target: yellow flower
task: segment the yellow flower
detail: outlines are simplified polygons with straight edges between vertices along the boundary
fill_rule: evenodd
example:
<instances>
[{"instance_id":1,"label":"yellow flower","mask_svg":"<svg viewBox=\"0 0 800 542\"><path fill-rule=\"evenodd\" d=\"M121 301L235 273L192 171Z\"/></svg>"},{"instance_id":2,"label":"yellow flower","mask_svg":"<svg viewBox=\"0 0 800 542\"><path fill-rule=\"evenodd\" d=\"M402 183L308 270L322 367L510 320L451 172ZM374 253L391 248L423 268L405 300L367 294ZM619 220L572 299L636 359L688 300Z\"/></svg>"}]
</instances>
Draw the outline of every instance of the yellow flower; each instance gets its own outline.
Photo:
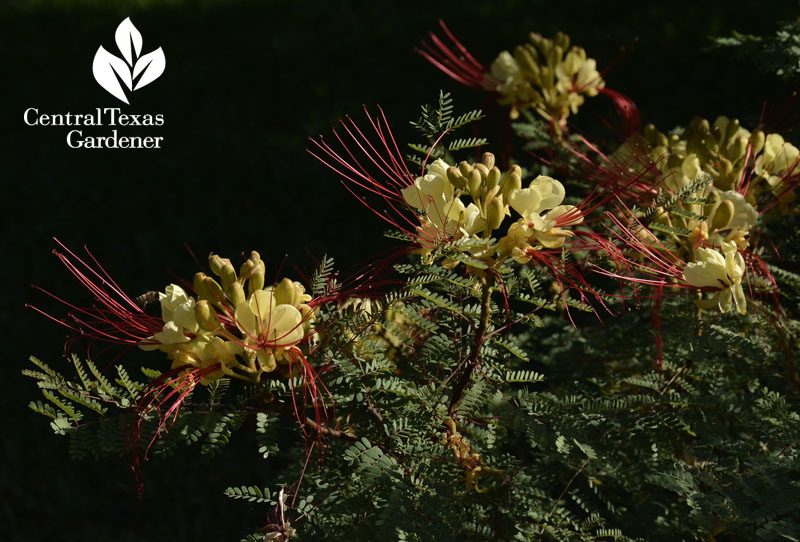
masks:
<instances>
[{"instance_id":1,"label":"yellow flower","mask_svg":"<svg viewBox=\"0 0 800 542\"><path fill-rule=\"evenodd\" d=\"M276 304L275 297L271 288L254 291L248 300L238 304L235 311L235 320L238 327L245 337L244 343L245 347L256 353L259 362L263 370L270 371L275 368L275 359L283 359L284 350L298 344L305 336L302 313L291 304Z\"/></svg>"},{"instance_id":2,"label":"yellow flower","mask_svg":"<svg viewBox=\"0 0 800 542\"><path fill-rule=\"evenodd\" d=\"M509 227L507 235L498 241L498 249L500 253L511 257L518 263L522 264L527 263L530 259L526 252L533 248L528 242L534 234L534 230L528 227L528 222L524 219L520 219Z\"/></svg>"},{"instance_id":3,"label":"yellow flower","mask_svg":"<svg viewBox=\"0 0 800 542\"><path fill-rule=\"evenodd\" d=\"M722 253L716 249L698 248L696 256L696 262L686 264L683 272L686 283L699 288L716 288L720 290L711 298L697 302L699 307L707 309L717 304L721 312L730 312L734 301L737 311L741 314L746 313L746 299L743 292L742 281L746 268L744 259L738 251L735 242L722 242Z\"/></svg>"},{"instance_id":4,"label":"yellow flower","mask_svg":"<svg viewBox=\"0 0 800 542\"><path fill-rule=\"evenodd\" d=\"M159 348L168 352L172 345L191 341L187 334L194 334L198 332L199 327L195 317L195 299L187 294L179 285L171 284L165 288L165 293L159 293L159 297L164 325L161 331L157 332L150 338L160 344L145 340L139 347L144 350L152 350Z\"/></svg>"},{"instance_id":5,"label":"yellow flower","mask_svg":"<svg viewBox=\"0 0 800 542\"><path fill-rule=\"evenodd\" d=\"M429 166L427 175L416 178L413 184L401 190L402 196L409 205L421 211L427 212L433 204L433 214L445 215L446 204L453 199L454 188L447 178L447 169L450 165L439 159Z\"/></svg>"},{"instance_id":6,"label":"yellow flower","mask_svg":"<svg viewBox=\"0 0 800 542\"><path fill-rule=\"evenodd\" d=\"M531 182L528 188L513 190L509 197L510 206L519 213L527 223L528 228L533 229L533 236L539 244L547 248L557 248L563 245L567 236L573 235L568 231L561 228L581 223L583 218L573 205L561 205L565 195L564 187L560 182L550 177L540 175ZM518 228L513 234L518 237L521 233ZM541 215L545 210L549 210L546 214Z\"/></svg>"},{"instance_id":7,"label":"yellow flower","mask_svg":"<svg viewBox=\"0 0 800 542\"><path fill-rule=\"evenodd\" d=\"M780 176L784 173L798 168L798 158L800 158L800 152L795 146L790 143L785 141L779 134L768 134L766 138L762 155L757 162L755 167L756 173L772 176ZM772 180L769 184L773 185Z\"/></svg>"},{"instance_id":8,"label":"yellow flower","mask_svg":"<svg viewBox=\"0 0 800 542\"><path fill-rule=\"evenodd\" d=\"M566 120L570 113L575 113L584 102L586 96L596 96L605 83L597 69L595 60L587 57L585 50L575 46L570 47L568 35L557 33L552 40L535 33L530 33L530 42L516 47L513 55L507 51L501 52L492 64L487 79L495 84L494 88L500 95L499 104L511 106L510 118L517 118L520 111L531 107L552 123L558 135L566 126Z\"/></svg>"}]
</instances>

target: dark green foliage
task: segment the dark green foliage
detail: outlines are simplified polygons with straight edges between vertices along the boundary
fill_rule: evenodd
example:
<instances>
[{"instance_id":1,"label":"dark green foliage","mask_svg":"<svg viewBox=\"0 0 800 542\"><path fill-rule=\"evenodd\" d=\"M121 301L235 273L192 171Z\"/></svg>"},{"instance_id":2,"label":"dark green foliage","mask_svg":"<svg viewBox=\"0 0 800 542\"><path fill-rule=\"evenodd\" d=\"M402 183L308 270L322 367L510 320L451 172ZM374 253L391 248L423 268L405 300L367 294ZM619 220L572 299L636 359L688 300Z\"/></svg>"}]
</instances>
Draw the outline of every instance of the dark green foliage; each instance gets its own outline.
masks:
<instances>
[{"instance_id":1,"label":"dark green foliage","mask_svg":"<svg viewBox=\"0 0 800 542\"><path fill-rule=\"evenodd\" d=\"M439 158L449 158L452 152L479 147L487 144L487 139L482 137L475 137L452 139L453 131L485 117L481 110L473 110L454 117L454 111L453 100L449 92L440 91L437 107L426 105L422 106L419 119L410 123L425 140L426 144L409 144L410 148L417 153L406 157L412 162L421 166L425 160L429 163Z\"/></svg>"},{"instance_id":2,"label":"dark green foliage","mask_svg":"<svg viewBox=\"0 0 800 542\"><path fill-rule=\"evenodd\" d=\"M736 57L750 61L759 71L789 79L796 79L800 74L800 23L796 20L782 23L777 31L772 36L757 36L750 34L743 34L734 31L730 37L720 37L713 40L714 45L718 47L733 48Z\"/></svg>"},{"instance_id":3,"label":"dark green foliage","mask_svg":"<svg viewBox=\"0 0 800 542\"><path fill-rule=\"evenodd\" d=\"M256 385L225 379L192 389L172 416L164 416L172 402L158 408L141 400L159 383L160 370L141 369L146 381L135 381L121 365L102 371L90 361L71 360L74 373L68 376L35 359L25 374L36 380L44 399L31 402L30 409L49 418L55 433L68 436L72 457L126 455L135 417L142 419L140 453L171 455L182 445L218 460L242 426L255 431L251 461L266 466L261 474L224 490L224 495L262 509L265 525L254 525L248 542L265 540L265 533L288 533L289 522L305 540L794 540L800 531L796 508L800 493L798 389L790 380L798 327L795 317L800 279L791 271L771 266L787 314L772 315L772 307L756 305L747 317L704 313L701 320L686 299L666 297L657 311L663 321L654 329L648 293L625 301L596 287L610 314L556 288L542 271L505 262L493 268L467 251L495 241L483 238L439 249L425 258L396 266L407 285L367 308L361 299L349 305L324 304L315 318L317 333L308 353L325 387L314 410L308 399L309 379L300 373L269 375ZM415 127L429 143L411 148L432 158L486 143L479 137L433 142L440 134L482 118L479 110L455 117L450 94L440 93L438 107L424 107ZM315 296L332 297L339 291L331 260L325 257L309 288ZM514 126L534 151L552 144L540 120ZM701 181L658 204L666 212L687 217L676 205L707 181ZM559 261L566 266L585 256L563 253ZM687 230L658 226L665 232L686 236ZM653 339L664 341L660 358ZM586 185L585 180L569 179L572 186ZM547 165L531 169L546 174Z\"/></svg>"},{"instance_id":4,"label":"dark green foliage","mask_svg":"<svg viewBox=\"0 0 800 542\"><path fill-rule=\"evenodd\" d=\"M255 429L253 460L282 464L278 479L251 480L257 484L227 488L225 495L261 506L270 518L277 508L279 490L287 491L285 517L303 540L336 540L344 533L353 540L644 540L705 539L720 535L736 540L792 539L800 528L794 505L800 497L798 390L787 379L785 362L792 346L780 342L767 310L755 309L746 318L706 313L702 321L682 298L665 298L661 306L663 354L659 369L648 310L622 312L619 300L606 303L622 316L605 326L591 319L574 328L564 308L583 305L547 295L546 281L534 269L501 266L489 299L490 317L479 355L481 363L454 404L455 383L472 354L474 334L482 314L479 281L462 263L448 270L435 263L410 262L398 266L409 286L366 311L361 305L325 306L318 315L320 339L316 353L331 365L324 374L327 426L337 432L315 435L309 425L301 429L290 395L301 401L304 379L270 379L262 389L223 379L193 391L149 451L156 455L175 453L177 445L197 443L201 454L221 453L235 431L246 423ZM73 457L125 454L125 410L136 404L147 387L118 366L114 383L92 364L73 358L74 377L63 376L38 359L26 374L36 379L46 400L31 402L31 408L49 418L56 433L69 435ZM468 470L448 442L449 418L482 472L469 481ZM141 450L157 432L158 416L146 414ZM795 274L776 271L780 282L797 287ZM313 417L313 410L300 405L299 415ZM333 276L328 262L318 276Z\"/></svg>"}]
</instances>

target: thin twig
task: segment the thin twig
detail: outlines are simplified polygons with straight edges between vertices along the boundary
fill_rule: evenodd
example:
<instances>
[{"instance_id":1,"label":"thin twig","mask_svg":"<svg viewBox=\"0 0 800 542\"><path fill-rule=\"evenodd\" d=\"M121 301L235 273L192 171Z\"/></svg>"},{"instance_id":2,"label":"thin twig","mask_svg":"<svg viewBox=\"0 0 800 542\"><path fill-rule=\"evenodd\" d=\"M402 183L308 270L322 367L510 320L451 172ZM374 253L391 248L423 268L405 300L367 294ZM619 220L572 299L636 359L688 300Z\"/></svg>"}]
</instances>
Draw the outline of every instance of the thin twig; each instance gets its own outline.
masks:
<instances>
[{"instance_id":1,"label":"thin twig","mask_svg":"<svg viewBox=\"0 0 800 542\"><path fill-rule=\"evenodd\" d=\"M545 519L542 526L542 530L540 534L540 540L544 534L546 526L546 523L549 519L555 512L558 504L567 492L573 483L590 461L590 459L586 459L580 466L569 481L559 496L554 503L553 507Z\"/></svg>"},{"instance_id":2,"label":"thin twig","mask_svg":"<svg viewBox=\"0 0 800 542\"><path fill-rule=\"evenodd\" d=\"M313 431L320 435L345 440L355 441L359 439L355 435L326 425L320 424L308 417L305 418L304 425Z\"/></svg>"}]
</instances>

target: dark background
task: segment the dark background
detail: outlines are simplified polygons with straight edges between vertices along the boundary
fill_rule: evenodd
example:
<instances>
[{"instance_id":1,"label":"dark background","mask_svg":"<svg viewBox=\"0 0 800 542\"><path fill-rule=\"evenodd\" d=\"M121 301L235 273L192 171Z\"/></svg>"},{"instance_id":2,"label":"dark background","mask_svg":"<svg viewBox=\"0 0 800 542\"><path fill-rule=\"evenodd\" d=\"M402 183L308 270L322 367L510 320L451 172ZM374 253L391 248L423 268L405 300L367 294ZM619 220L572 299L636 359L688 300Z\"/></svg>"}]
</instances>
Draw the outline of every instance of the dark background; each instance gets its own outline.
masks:
<instances>
[{"instance_id":1,"label":"dark background","mask_svg":"<svg viewBox=\"0 0 800 542\"><path fill-rule=\"evenodd\" d=\"M636 99L644 119L666 130L698 114L710 118L723 113L755 124L765 100L775 107L785 96L785 87L724 51L704 51L710 36L727 36L734 29L749 33L772 33L778 21L798 17L797 3L784 0L757 2L625 2L503 0L485 3L264 1L198 2L13 2L0 7L2 206L0 261L6 290L0 298L0 324L6 332L1 401L3 414L0 535L1 540L236 540L264 522L266 509L226 499L221 491L230 485L271 485L270 473L245 434L236 437L222 458L206 459L195 450L145 464L146 497L137 501L134 481L123 460L69 461L65 439L53 436L45 419L25 407L38 393L33 382L19 375L30 354L62 367L65 330L23 306L30 302L60 315L64 311L28 286L34 284L86 305L88 297L52 255L54 235L75 250L86 244L131 295L164 288L174 274L190 278L197 268L183 245L187 243L202 261L211 250L239 261L241 252L258 249L272 271L288 253L292 267L312 271L309 255L331 254L344 269L390 245L380 235L383 226L343 190L336 176L305 153L307 137L328 132L343 114L361 115L361 105L382 104L400 141L409 141L408 121L417 117L419 104L434 101L440 88L454 92L457 111L481 106L486 95L457 85L412 52L441 16L476 57L488 65L499 51L525 41L528 31L565 31L603 67L622 59L606 77L607 85ZM166 126L142 130L143 135L164 135L163 150L73 150L65 145L66 127L27 127L22 119L25 108L38 107L41 113L91 112L97 107L119 107L130 113L164 113ZM94 82L90 64L99 44L116 53L114 30L129 15L144 37L143 53L163 46L168 66L160 79L133 95L130 107L118 102ZM599 98L588 107L586 115L610 116L610 107Z\"/></svg>"}]
</instances>

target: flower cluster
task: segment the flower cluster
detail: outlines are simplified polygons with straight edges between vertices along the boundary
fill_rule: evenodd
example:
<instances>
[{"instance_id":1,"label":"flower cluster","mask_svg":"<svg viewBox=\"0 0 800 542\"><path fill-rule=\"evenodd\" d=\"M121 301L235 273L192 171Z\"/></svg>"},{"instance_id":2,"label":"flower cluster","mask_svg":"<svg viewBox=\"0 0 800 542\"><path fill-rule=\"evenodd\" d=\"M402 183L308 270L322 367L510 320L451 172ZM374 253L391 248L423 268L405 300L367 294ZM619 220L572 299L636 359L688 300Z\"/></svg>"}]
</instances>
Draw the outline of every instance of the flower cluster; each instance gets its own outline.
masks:
<instances>
[{"instance_id":1,"label":"flower cluster","mask_svg":"<svg viewBox=\"0 0 800 542\"><path fill-rule=\"evenodd\" d=\"M203 381L207 383L226 375L257 382L264 373L270 373L281 367L289 370L290 363L303 361L303 354L298 345L312 334L314 310L308 303L312 301L301 284L285 278L273 286L265 286L265 266L257 252L253 252L237 274L230 260L212 254L209 259L212 271L219 277L220 282L202 272L194 277L194 287L197 297L190 296L180 285L170 284L159 296L163 325L163 329L140 343L140 348L147 350L157 349L167 354L173 369L198 369L218 365L218 370L206 374Z\"/></svg>"},{"instance_id":2,"label":"flower cluster","mask_svg":"<svg viewBox=\"0 0 800 542\"><path fill-rule=\"evenodd\" d=\"M510 226L507 235L500 240L500 252L513 258L521 264L529 260L529 250L539 250L543 248L560 248L573 233L565 228L579 224L583 221L583 214L573 205L562 205L566 190L560 182L550 177L540 175L529 184L528 188L512 190L509 196L510 205L522 217Z\"/></svg>"},{"instance_id":3,"label":"flower cluster","mask_svg":"<svg viewBox=\"0 0 800 542\"><path fill-rule=\"evenodd\" d=\"M740 193L750 205L761 207L764 212L777 204L785 214L789 204L794 201L793 189L797 186L800 175L800 151L777 133L766 134L760 129L750 131L742 127L738 120L720 116L712 123L696 116L686 128L666 135L652 125L647 125L642 134L632 137L611 158L614 162L627 165L631 172L651 168L658 177L655 183L676 193L690 183L701 173L710 177L715 192L734 191Z\"/></svg>"},{"instance_id":4,"label":"flower cluster","mask_svg":"<svg viewBox=\"0 0 800 542\"><path fill-rule=\"evenodd\" d=\"M587 97L594 97L606 84L596 68L596 60L587 57L585 49L570 44L569 36L560 32L550 39L532 31L528 43L516 47L513 54L507 51L502 51L492 64L490 70L491 77L497 82L495 89L500 95L499 104L511 106L510 118L517 118L521 110L531 107L553 124L556 130L563 130L570 112L576 113Z\"/></svg>"},{"instance_id":5,"label":"flower cluster","mask_svg":"<svg viewBox=\"0 0 800 542\"><path fill-rule=\"evenodd\" d=\"M488 68L476 60L440 20L442 29L452 45L448 44L433 33L429 36L432 43L423 42L419 53L434 65L452 78L464 84L499 93L499 104L510 106L510 118L517 119L521 111L531 108L551 123L557 139L561 136L570 113L575 114L586 98L595 96L604 89L606 83L598 71L596 61L588 56L583 48L570 44L570 39L566 34L559 32L551 39L534 32L529 33L529 42L515 47L514 52L502 51Z\"/></svg>"},{"instance_id":6,"label":"flower cluster","mask_svg":"<svg viewBox=\"0 0 800 542\"><path fill-rule=\"evenodd\" d=\"M684 129L664 134L651 125L646 126L643 132L631 138L608 158L613 170L628 178L637 178L644 189L637 192L634 202L650 206L647 216L640 214L651 233L647 235L638 234L640 242L655 246L656 238L661 252L668 251L682 272L674 277L680 284L712 291L711 299L696 301L701 308L716 306L725 313L733 309L732 299L739 313L745 313L746 303L742 285L750 261L757 273L772 283L768 270L752 247L751 232L757 225L760 215L778 205L785 213L794 197L793 190L800 176L800 151L777 134L765 134L762 130L748 131L737 120L722 116L711 122L697 117Z\"/></svg>"},{"instance_id":7,"label":"flower cluster","mask_svg":"<svg viewBox=\"0 0 800 542\"><path fill-rule=\"evenodd\" d=\"M428 254L438 247L446 246L469 253L470 257L491 264L498 258L502 260L511 257L520 263L531 261L529 251L558 248L573 234L567 228L583 222L583 214L574 205L562 205L565 195L563 184L553 178L541 175L532 180L527 188L522 188L522 170L516 164L503 173L495 164L494 154L483 153L482 161L472 164L464 160L455 166L439 159L428 165L427 172L399 191L406 204L417 212L420 222L416 229L422 253ZM500 227L512 209L521 217L504 232ZM469 244L464 241L495 238L499 234L503 237L496 243ZM458 265L459 259L447 258L443 265L449 269Z\"/></svg>"}]
</instances>

